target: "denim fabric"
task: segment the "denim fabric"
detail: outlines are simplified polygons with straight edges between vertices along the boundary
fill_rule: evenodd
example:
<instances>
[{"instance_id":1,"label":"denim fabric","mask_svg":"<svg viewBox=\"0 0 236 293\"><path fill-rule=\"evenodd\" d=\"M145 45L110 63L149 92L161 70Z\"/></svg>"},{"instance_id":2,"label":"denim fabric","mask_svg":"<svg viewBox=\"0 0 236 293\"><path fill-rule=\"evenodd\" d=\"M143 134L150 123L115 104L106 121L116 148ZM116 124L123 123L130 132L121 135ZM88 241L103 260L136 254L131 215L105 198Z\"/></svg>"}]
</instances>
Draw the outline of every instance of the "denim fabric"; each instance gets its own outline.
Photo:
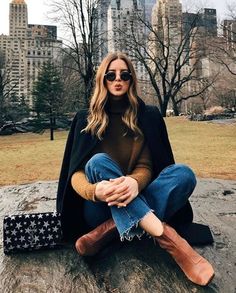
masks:
<instances>
[{"instance_id":1,"label":"denim fabric","mask_svg":"<svg viewBox=\"0 0 236 293\"><path fill-rule=\"evenodd\" d=\"M192 170L187 166L180 164L174 164L165 168L156 179L151 182L136 198L125 207L119 208L115 206L110 207L104 202L97 202L85 201L84 208L84 216L87 223L91 228L94 228L103 222L112 217L115 222L122 241L124 238L131 240L135 235L139 238L143 235L144 231L138 226L139 221L148 213L152 211L156 214L159 219L166 222L170 217L184 205L193 191L196 184L196 179ZM87 163L85 167L86 178L92 183L119 177L123 175L117 163L112 160L106 153L97 153Z\"/></svg>"}]
</instances>

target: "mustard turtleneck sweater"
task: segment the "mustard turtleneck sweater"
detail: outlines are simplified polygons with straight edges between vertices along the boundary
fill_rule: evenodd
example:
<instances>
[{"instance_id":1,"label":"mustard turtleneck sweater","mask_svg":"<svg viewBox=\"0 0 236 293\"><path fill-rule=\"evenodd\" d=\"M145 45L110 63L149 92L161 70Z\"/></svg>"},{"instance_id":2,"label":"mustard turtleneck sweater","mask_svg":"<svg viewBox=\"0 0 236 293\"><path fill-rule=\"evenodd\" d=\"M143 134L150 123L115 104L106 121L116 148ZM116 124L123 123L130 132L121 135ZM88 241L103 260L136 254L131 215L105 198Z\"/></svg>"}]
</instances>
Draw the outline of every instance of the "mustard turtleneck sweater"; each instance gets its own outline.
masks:
<instances>
[{"instance_id":1,"label":"mustard turtleneck sweater","mask_svg":"<svg viewBox=\"0 0 236 293\"><path fill-rule=\"evenodd\" d=\"M149 150L147 146L144 142L144 138L140 135L136 139L131 131L127 131L127 127L122 120L122 116L127 108L128 106L128 101L126 97L120 100L109 100L106 106L106 111L109 118L109 123L102 140L97 145L90 155L90 157L97 153L107 153L113 160L117 162L125 176L129 176L138 181L139 191L144 189L150 181L152 176L152 164ZM84 170L79 170L71 177L71 183L74 190L81 196L87 200L91 200L95 201L95 193L96 183L94 184L90 183L86 178Z\"/></svg>"}]
</instances>

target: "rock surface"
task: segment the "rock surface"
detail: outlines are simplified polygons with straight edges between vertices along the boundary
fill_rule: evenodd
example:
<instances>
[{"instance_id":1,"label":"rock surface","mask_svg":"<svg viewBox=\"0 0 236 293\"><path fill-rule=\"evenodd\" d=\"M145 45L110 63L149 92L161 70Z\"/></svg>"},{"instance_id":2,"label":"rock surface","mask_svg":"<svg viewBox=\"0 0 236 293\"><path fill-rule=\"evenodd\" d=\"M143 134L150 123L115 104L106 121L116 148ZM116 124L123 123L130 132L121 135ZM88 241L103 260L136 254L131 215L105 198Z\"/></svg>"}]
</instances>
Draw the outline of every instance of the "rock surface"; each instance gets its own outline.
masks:
<instances>
[{"instance_id":1,"label":"rock surface","mask_svg":"<svg viewBox=\"0 0 236 293\"><path fill-rule=\"evenodd\" d=\"M200 179L191 199L195 215L195 222L208 223L212 230L215 241L212 246L207 246L196 249L212 263L216 273L215 277L209 286L204 288L193 284L188 281L172 259L162 250L154 245L151 239L121 243L117 242L93 258L84 258L79 256L72 246L68 245L62 249L24 253L7 256L3 254L2 240L0 246L0 292L5 293L60 293L91 293L134 293L154 292L161 293L184 293L209 292L236 293L236 185L236 181L214 180ZM54 211L57 182L37 182L32 184L4 187L0 188L0 221L2 222L4 215L12 214ZM0 234L2 239L2 224Z\"/></svg>"}]
</instances>

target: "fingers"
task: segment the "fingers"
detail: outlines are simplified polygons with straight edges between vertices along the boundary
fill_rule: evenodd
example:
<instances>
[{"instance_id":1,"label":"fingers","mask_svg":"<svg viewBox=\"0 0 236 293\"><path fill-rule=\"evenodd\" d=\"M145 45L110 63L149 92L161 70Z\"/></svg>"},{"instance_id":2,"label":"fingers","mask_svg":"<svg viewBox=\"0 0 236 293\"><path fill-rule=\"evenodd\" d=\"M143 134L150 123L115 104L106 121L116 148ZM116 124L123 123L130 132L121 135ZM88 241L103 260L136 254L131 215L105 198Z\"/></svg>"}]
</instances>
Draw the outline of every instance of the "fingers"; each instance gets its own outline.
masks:
<instances>
[{"instance_id":1,"label":"fingers","mask_svg":"<svg viewBox=\"0 0 236 293\"><path fill-rule=\"evenodd\" d=\"M124 201L121 203L125 206L127 206L132 200L132 198L130 197L128 198Z\"/></svg>"},{"instance_id":2,"label":"fingers","mask_svg":"<svg viewBox=\"0 0 236 293\"><path fill-rule=\"evenodd\" d=\"M110 193L106 199L106 200L108 203L114 201L118 201L118 202L122 201L122 198L126 199L128 195L129 196L130 195L128 191L129 189L129 187L128 186L124 186L120 188L118 189L120 190L116 189L113 193Z\"/></svg>"},{"instance_id":3,"label":"fingers","mask_svg":"<svg viewBox=\"0 0 236 293\"><path fill-rule=\"evenodd\" d=\"M114 179L110 179L109 182L109 186L108 184L104 191L104 196L109 197L109 201L111 200L112 201L119 197L127 192L128 188L129 188L127 184L122 184L123 180L124 182L125 177L121 177ZM111 196L113 197L110 198L110 196Z\"/></svg>"},{"instance_id":4,"label":"fingers","mask_svg":"<svg viewBox=\"0 0 236 293\"><path fill-rule=\"evenodd\" d=\"M113 193L106 194L108 195L107 200L108 202L111 201L115 200L126 194L127 194L129 187L126 185L122 186L117 188L117 187L114 188Z\"/></svg>"},{"instance_id":5,"label":"fingers","mask_svg":"<svg viewBox=\"0 0 236 293\"><path fill-rule=\"evenodd\" d=\"M115 202L111 202L107 205L110 207L113 206L117 206L118 208L125 207L127 206L125 205L124 204L120 202L114 201Z\"/></svg>"},{"instance_id":6,"label":"fingers","mask_svg":"<svg viewBox=\"0 0 236 293\"><path fill-rule=\"evenodd\" d=\"M130 195L125 201L121 202L116 202L118 201L107 204L110 206L117 205L118 208L125 207L132 201L132 197Z\"/></svg>"},{"instance_id":7,"label":"fingers","mask_svg":"<svg viewBox=\"0 0 236 293\"><path fill-rule=\"evenodd\" d=\"M129 193L127 194L126 194L122 196L116 198L108 201L109 200L105 200L108 202L108 206L112 206L116 205L120 206L126 206L126 204L124 205L124 200L125 200L130 197L130 193Z\"/></svg>"},{"instance_id":8,"label":"fingers","mask_svg":"<svg viewBox=\"0 0 236 293\"><path fill-rule=\"evenodd\" d=\"M109 181L115 184L119 184L123 182L124 181L126 177L124 176L120 176L122 177L114 178L109 179Z\"/></svg>"},{"instance_id":9,"label":"fingers","mask_svg":"<svg viewBox=\"0 0 236 293\"><path fill-rule=\"evenodd\" d=\"M97 195L101 194L101 199L102 197L104 202L105 201L110 204L108 205L110 206L114 205L121 206L121 203L125 200L130 196L129 188L129 184L125 183L125 181L127 177L123 176L114 179L104 180L99 183L101 185L97 191Z\"/></svg>"},{"instance_id":10,"label":"fingers","mask_svg":"<svg viewBox=\"0 0 236 293\"><path fill-rule=\"evenodd\" d=\"M113 195L113 193L114 193L116 189L115 186L110 186L108 187L104 190L103 195L107 198L109 196Z\"/></svg>"},{"instance_id":11,"label":"fingers","mask_svg":"<svg viewBox=\"0 0 236 293\"><path fill-rule=\"evenodd\" d=\"M114 196L109 200L114 201L116 201L117 198L123 195L127 192L128 187L127 184L122 184L124 181L126 177L124 176L122 176L115 179L105 180L100 181L98 184L97 184L95 192L97 198L102 201L106 201L106 199L112 197L110 196Z\"/></svg>"}]
</instances>

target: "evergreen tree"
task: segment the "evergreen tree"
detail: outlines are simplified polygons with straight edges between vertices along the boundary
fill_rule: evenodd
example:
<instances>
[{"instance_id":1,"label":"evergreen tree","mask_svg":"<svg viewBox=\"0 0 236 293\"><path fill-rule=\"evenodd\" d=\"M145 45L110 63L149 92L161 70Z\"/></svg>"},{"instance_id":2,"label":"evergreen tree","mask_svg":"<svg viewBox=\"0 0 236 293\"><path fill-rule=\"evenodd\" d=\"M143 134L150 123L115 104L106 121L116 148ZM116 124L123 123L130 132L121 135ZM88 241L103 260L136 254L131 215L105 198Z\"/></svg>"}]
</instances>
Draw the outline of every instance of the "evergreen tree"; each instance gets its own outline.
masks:
<instances>
[{"instance_id":1,"label":"evergreen tree","mask_svg":"<svg viewBox=\"0 0 236 293\"><path fill-rule=\"evenodd\" d=\"M54 138L53 134L56 124L56 118L62 114L62 107L63 103L62 99L63 85L61 79L61 73L57 68L52 62L48 61L43 65L41 70L40 70L38 78L34 85L33 93L34 101L34 109L37 114L38 118L44 117L49 118L50 122L50 137L52 141Z\"/></svg>"}]
</instances>

